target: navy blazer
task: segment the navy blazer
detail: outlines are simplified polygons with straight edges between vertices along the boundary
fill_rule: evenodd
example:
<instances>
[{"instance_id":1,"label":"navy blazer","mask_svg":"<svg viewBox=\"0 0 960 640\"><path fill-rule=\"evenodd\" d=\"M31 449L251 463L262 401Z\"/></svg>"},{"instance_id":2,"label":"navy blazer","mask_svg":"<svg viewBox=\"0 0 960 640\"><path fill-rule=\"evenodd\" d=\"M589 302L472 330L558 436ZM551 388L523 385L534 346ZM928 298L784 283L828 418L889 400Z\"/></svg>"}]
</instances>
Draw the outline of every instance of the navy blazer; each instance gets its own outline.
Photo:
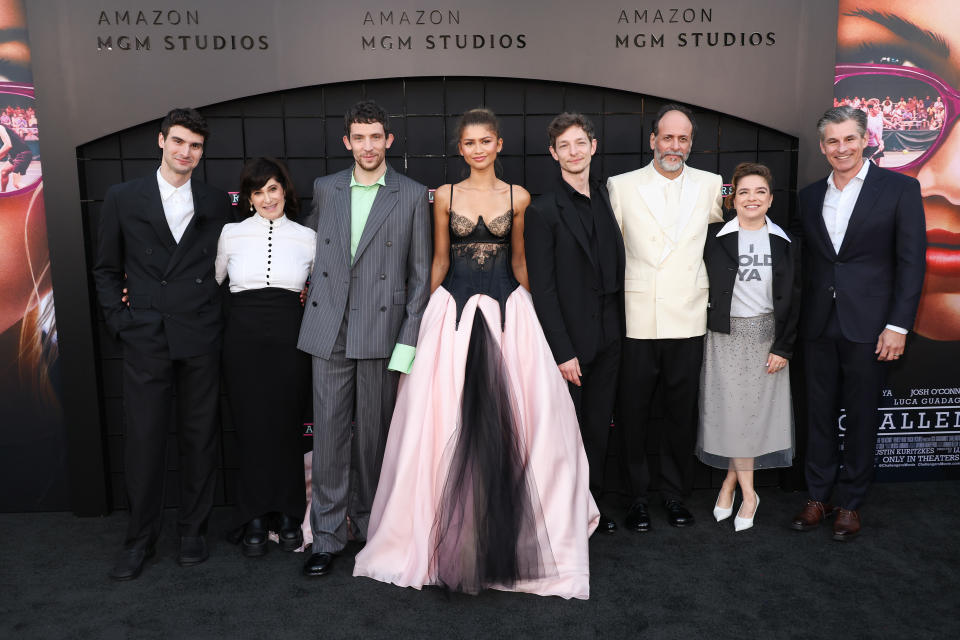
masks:
<instances>
[{"instance_id":1,"label":"navy blazer","mask_svg":"<svg viewBox=\"0 0 960 640\"><path fill-rule=\"evenodd\" d=\"M872 165L868 169L839 251L834 251L822 215L823 203L828 185L826 177L802 189L799 194L798 219L790 230L802 238L804 304L801 317L801 333L804 339L814 339L822 335L835 301L837 317L843 336L852 342L865 343L875 342L887 324L912 330L924 280L926 244L926 228L919 182L911 177Z\"/></svg>"},{"instance_id":2,"label":"navy blazer","mask_svg":"<svg viewBox=\"0 0 960 640\"><path fill-rule=\"evenodd\" d=\"M770 352L788 359L792 357L797 331L800 309L801 290L799 248L790 241L776 234L774 230L789 235L768 219L773 278L772 289L775 323L775 336ZM730 312L734 287L738 271L739 250L738 243L739 233L736 231L717 236L726 225L737 223L735 218L728 223L713 223L709 225L704 252L704 259L710 283L707 322L708 330L721 333L730 333Z\"/></svg>"},{"instance_id":3,"label":"navy blazer","mask_svg":"<svg viewBox=\"0 0 960 640\"><path fill-rule=\"evenodd\" d=\"M148 176L113 186L107 192L100 214L96 261L93 268L99 302L111 333L126 345L149 355L178 359L208 354L220 349L222 321L220 288L215 279L214 266L220 232L231 215L230 201L226 193L193 179L191 184L195 213L177 244L166 221L155 172ZM129 308L120 301L124 286L129 290Z\"/></svg>"}]
</instances>

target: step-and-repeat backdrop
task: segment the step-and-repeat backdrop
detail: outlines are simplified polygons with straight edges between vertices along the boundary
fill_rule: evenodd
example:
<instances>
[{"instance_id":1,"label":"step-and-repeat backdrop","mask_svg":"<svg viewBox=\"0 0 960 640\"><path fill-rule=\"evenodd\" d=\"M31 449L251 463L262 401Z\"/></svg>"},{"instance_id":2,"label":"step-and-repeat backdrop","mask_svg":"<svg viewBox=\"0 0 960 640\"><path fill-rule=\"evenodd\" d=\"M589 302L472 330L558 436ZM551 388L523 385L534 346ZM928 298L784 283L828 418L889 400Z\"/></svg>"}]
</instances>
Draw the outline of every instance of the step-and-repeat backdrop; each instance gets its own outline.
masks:
<instances>
[{"instance_id":1,"label":"step-and-repeat backdrop","mask_svg":"<svg viewBox=\"0 0 960 640\"><path fill-rule=\"evenodd\" d=\"M801 186L828 171L819 151L813 123L831 101L880 102L886 148L879 164L914 174L923 184L930 231L929 275L920 315L908 356L895 372L881 408L879 467L887 477L944 475L960 469L952 440L960 431L960 380L956 356L960 314L955 235L960 154L952 132L957 106L959 24L952 2L847 1L711 0L696 3L575 1L521 3L493 0L480 4L451 0L438 5L378 0L360 3L306 0L167 3L161 6L128 1L104 4L90 0L33 0L24 8L19 0L0 0L0 75L24 88L0 103L0 118L27 124L20 139L31 153L2 158L1 279L0 466L14 460L36 477L63 477L63 448L67 449L72 498L50 485L47 493L4 498L0 508L65 508L67 500L79 514L102 512L106 499L94 313L89 284L76 147L157 118L173 106L204 106L275 91L361 80L458 76L545 80L624 90L683 102L779 130L800 140L797 172ZM40 151L46 180L46 230L40 178ZM53 323L51 275L61 313ZM30 67L36 80L36 104L28 89ZM70 416L64 429L59 406Z\"/></svg>"}]
</instances>

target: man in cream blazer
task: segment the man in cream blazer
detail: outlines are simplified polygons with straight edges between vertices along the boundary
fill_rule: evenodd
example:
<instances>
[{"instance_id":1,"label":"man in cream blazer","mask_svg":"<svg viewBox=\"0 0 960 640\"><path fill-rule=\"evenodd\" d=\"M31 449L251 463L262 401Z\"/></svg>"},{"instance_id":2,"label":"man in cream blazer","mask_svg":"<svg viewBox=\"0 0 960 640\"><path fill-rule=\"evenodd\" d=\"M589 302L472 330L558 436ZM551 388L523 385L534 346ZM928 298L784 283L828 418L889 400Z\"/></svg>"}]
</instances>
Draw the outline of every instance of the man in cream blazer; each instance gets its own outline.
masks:
<instances>
[{"instance_id":1,"label":"man in cream blazer","mask_svg":"<svg viewBox=\"0 0 960 640\"><path fill-rule=\"evenodd\" d=\"M696 434L698 392L708 298L708 279L702 258L708 223L722 221L720 176L686 166L696 128L691 111L682 105L670 104L658 111L649 140L655 159L644 168L609 178L607 185L611 203L624 238L626 254L625 283L626 338L622 354L617 423L623 441L629 487L635 499L623 524L632 531L648 531L651 525L647 507L650 476L647 448L648 437L659 442L660 477L659 487L671 526L691 526L695 520L680 499L689 479ZM658 424L650 420L653 395L659 383L663 388L664 420Z\"/></svg>"}]
</instances>

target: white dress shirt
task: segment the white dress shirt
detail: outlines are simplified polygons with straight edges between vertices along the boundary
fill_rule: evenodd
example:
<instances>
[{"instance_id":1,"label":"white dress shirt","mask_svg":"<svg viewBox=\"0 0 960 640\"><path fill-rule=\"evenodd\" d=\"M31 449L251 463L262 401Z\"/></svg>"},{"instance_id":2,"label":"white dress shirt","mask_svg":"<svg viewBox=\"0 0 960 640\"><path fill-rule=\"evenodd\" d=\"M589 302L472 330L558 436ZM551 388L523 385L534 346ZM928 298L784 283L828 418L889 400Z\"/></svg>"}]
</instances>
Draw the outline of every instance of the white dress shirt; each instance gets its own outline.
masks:
<instances>
[{"instance_id":1,"label":"white dress shirt","mask_svg":"<svg viewBox=\"0 0 960 640\"><path fill-rule=\"evenodd\" d=\"M836 187L833 171L827 178L827 189L824 199L822 214L827 231L834 249L838 254L846 233L848 225L871 163L865 159L860 171L846 184L842 190ZM906 334L908 330L889 324L885 327L901 334Z\"/></svg>"},{"instance_id":2,"label":"white dress shirt","mask_svg":"<svg viewBox=\"0 0 960 640\"><path fill-rule=\"evenodd\" d=\"M158 167L157 178L163 209L168 226L176 242L179 243L194 214L194 206L191 188L191 178L178 188L165 181Z\"/></svg>"},{"instance_id":3,"label":"white dress shirt","mask_svg":"<svg viewBox=\"0 0 960 640\"><path fill-rule=\"evenodd\" d=\"M864 160L860 171L841 189L837 188L834 179L834 175L832 171L827 179L827 189L824 200L822 211L825 225L834 248L838 254L847 229L849 221L863 185L870 163Z\"/></svg>"},{"instance_id":4,"label":"white dress shirt","mask_svg":"<svg viewBox=\"0 0 960 640\"><path fill-rule=\"evenodd\" d=\"M658 263L663 262L677 244L681 232L680 223L679 207L684 181L685 171L681 171L680 175L673 179L668 178L656 171L655 182L663 192L666 212L670 215L670 224L663 228L667 241L664 246Z\"/></svg>"},{"instance_id":5,"label":"white dress shirt","mask_svg":"<svg viewBox=\"0 0 960 640\"><path fill-rule=\"evenodd\" d=\"M664 229L670 239L675 243L678 241L681 230L679 227L680 220L679 209L684 181L685 172L683 170L676 178L670 179L657 172L655 177L656 183L662 189L666 210L671 215L671 222L670 226Z\"/></svg>"},{"instance_id":6,"label":"white dress shirt","mask_svg":"<svg viewBox=\"0 0 960 640\"><path fill-rule=\"evenodd\" d=\"M256 213L242 222L224 225L219 239L216 260L216 280L221 284L228 275L230 280L229 288L232 293L266 287L281 288L297 292L301 291L311 271L316 248L316 232L292 221L285 216L270 221Z\"/></svg>"}]
</instances>

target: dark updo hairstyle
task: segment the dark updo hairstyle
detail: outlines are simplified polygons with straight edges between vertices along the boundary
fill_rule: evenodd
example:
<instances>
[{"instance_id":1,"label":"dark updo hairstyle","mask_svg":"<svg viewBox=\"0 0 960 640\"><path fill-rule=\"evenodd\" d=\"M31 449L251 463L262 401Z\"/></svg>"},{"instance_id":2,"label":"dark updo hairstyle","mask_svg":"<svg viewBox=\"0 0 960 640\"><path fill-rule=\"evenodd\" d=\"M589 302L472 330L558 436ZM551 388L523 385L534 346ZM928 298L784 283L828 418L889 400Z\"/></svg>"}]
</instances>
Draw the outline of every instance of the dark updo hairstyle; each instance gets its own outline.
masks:
<instances>
[{"instance_id":1,"label":"dark updo hairstyle","mask_svg":"<svg viewBox=\"0 0 960 640\"><path fill-rule=\"evenodd\" d=\"M462 114L457 123L455 140L458 144L466 128L472 125L480 125L488 128L493 131L497 138L500 138L500 124L499 120L493 111L485 107L481 107L468 110Z\"/></svg>"},{"instance_id":2,"label":"dark updo hairstyle","mask_svg":"<svg viewBox=\"0 0 960 640\"><path fill-rule=\"evenodd\" d=\"M260 157L249 160L244 166L241 174L240 183L239 205L241 208L240 217L246 217L252 213L250 210L252 205L250 198L252 192L261 188L272 178L278 182L283 190L285 201L284 211L288 218L295 219L299 212L299 205L295 193L294 186L287 169L282 162L270 157Z\"/></svg>"},{"instance_id":3,"label":"dark updo hairstyle","mask_svg":"<svg viewBox=\"0 0 960 640\"><path fill-rule=\"evenodd\" d=\"M772 191L773 187L773 177L769 168L764 164L748 162L744 162L736 165L732 178L732 189L729 195L726 196L724 203L727 209L734 210L734 201L737 188L740 180L747 176L754 175L761 177L766 181L769 190Z\"/></svg>"},{"instance_id":4,"label":"dark updo hairstyle","mask_svg":"<svg viewBox=\"0 0 960 640\"><path fill-rule=\"evenodd\" d=\"M500 121L492 110L485 107L478 107L464 112L457 122L454 140L455 147L459 149L459 143L467 127L473 125L478 125L486 127L491 130L498 139L500 138ZM501 176L503 172L499 157L494 161L494 171L496 176ZM462 165L461 176L466 177L468 173L466 164Z\"/></svg>"}]
</instances>

